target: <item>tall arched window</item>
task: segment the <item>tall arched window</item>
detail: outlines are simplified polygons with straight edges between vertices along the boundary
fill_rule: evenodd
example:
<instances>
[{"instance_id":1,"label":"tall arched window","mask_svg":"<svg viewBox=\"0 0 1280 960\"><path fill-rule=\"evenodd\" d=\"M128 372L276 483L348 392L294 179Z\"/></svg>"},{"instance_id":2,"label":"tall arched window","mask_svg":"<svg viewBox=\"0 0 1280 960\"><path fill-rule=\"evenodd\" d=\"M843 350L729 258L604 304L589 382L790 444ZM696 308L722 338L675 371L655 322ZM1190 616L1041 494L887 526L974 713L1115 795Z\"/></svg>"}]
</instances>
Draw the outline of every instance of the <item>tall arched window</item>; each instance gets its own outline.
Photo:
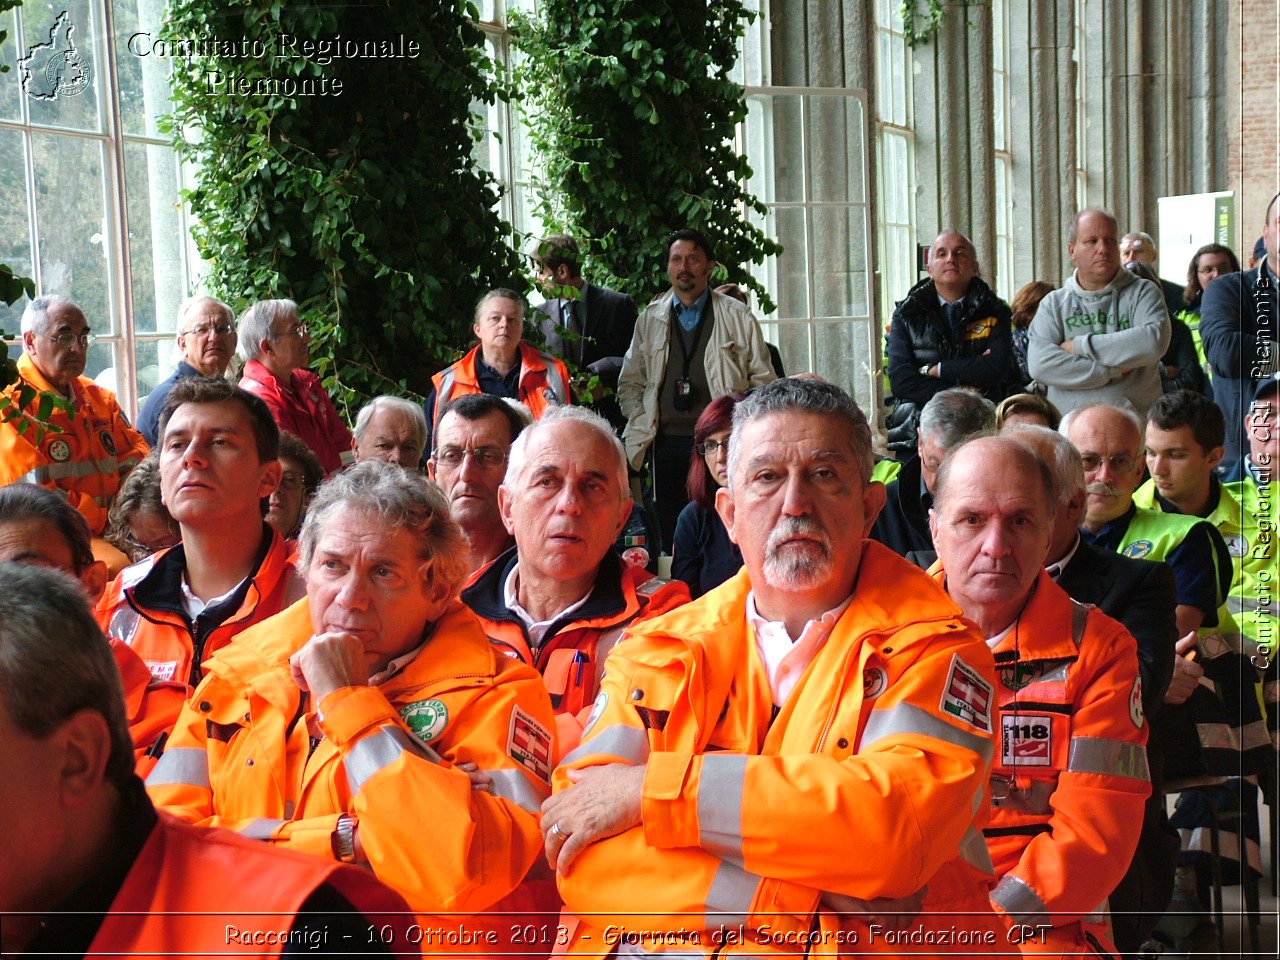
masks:
<instances>
[{"instance_id":1,"label":"tall arched window","mask_svg":"<svg viewBox=\"0 0 1280 960\"><path fill-rule=\"evenodd\" d=\"M38 294L62 294L79 303L98 339L90 351L86 375L117 392L125 409L131 412L175 364L174 326L177 307L193 284L200 263L189 245L187 220L180 201L182 170L157 121L170 110L167 78L170 62L157 55L152 43L164 15L164 0L62 0L54 6L30 3L2 15L9 37L0 53L10 70L0 76L0 259L36 282ZM17 336L24 300L10 307L0 306L0 326L9 337ZM11 355L21 348L11 341Z\"/></svg>"}]
</instances>

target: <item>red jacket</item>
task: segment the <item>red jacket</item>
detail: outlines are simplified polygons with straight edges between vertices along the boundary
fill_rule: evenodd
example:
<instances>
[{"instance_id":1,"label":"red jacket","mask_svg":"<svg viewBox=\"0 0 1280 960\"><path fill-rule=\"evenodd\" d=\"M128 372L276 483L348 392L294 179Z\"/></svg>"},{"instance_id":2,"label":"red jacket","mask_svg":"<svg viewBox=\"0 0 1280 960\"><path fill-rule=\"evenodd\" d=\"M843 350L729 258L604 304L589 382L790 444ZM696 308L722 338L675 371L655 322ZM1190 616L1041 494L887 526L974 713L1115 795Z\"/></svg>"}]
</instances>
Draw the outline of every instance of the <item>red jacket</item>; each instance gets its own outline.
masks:
<instances>
[{"instance_id":1,"label":"red jacket","mask_svg":"<svg viewBox=\"0 0 1280 960\"><path fill-rule=\"evenodd\" d=\"M288 546L277 532L263 524L270 533L269 543L255 573L250 577L238 609L218 624L206 627L201 616L195 624L188 624L182 604L181 584L186 565L183 544L159 552L123 570L100 599L95 614L104 633L129 645L146 663L154 682L178 681L193 688L199 681L204 661L243 630L281 611L305 593L288 556Z\"/></svg>"},{"instance_id":2,"label":"red jacket","mask_svg":"<svg viewBox=\"0 0 1280 960\"><path fill-rule=\"evenodd\" d=\"M40 434L29 420L21 433L17 426L26 418L0 423L0 486L21 481L34 483L65 495L69 503L84 515L94 535L103 533L108 512L124 478L150 450L144 438L130 425L120 409L115 395L83 376L71 381L74 414L55 409L46 420L61 431ZM21 379L3 393L13 402L23 383L41 392L57 392L25 353L16 363ZM38 405L38 399L24 410L30 415Z\"/></svg>"},{"instance_id":3,"label":"red jacket","mask_svg":"<svg viewBox=\"0 0 1280 960\"><path fill-rule=\"evenodd\" d=\"M584 605L548 632L537 652L531 651L523 623L505 606L504 585L518 559L515 547L493 560L462 593L462 600L475 612L489 638L502 652L537 668L546 683L555 710L561 756L577 747L584 722L596 697L608 652L629 626L678 607L690 601L689 589L683 582L657 578L640 568L622 562L613 550L608 551L600 565L594 589Z\"/></svg>"},{"instance_id":4,"label":"red jacket","mask_svg":"<svg viewBox=\"0 0 1280 960\"><path fill-rule=\"evenodd\" d=\"M559 359L539 351L522 341L519 345L521 368L518 390L518 400L527 406L536 420L550 407L571 402L569 374L566 365ZM433 376L432 382L435 393L435 409L431 427L433 436L443 410L449 401L459 396L482 393L477 376L476 359L482 347L478 345L463 357Z\"/></svg>"},{"instance_id":5,"label":"red jacket","mask_svg":"<svg viewBox=\"0 0 1280 960\"><path fill-rule=\"evenodd\" d=\"M266 846L221 830L206 830L187 825L161 812L121 885L88 953L149 957L280 956L288 942L282 935L290 930L306 902L321 886L329 886L365 916L376 931L389 924L394 955L401 957L417 956L411 923L403 900L363 870Z\"/></svg>"},{"instance_id":6,"label":"red jacket","mask_svg":"<svg viewBox=\"0 0 1280 960\"><path fill-rule=\"evenodd\" d=\"M315 374L303 369L293 370L288 390L265 366L255 360L249 360L245 364L239 386L262 399L268 406L280 429L296 434L314 453L328 475L353 460L353 436L337 412L330 397Z\"/></svg>"}]
</instances>

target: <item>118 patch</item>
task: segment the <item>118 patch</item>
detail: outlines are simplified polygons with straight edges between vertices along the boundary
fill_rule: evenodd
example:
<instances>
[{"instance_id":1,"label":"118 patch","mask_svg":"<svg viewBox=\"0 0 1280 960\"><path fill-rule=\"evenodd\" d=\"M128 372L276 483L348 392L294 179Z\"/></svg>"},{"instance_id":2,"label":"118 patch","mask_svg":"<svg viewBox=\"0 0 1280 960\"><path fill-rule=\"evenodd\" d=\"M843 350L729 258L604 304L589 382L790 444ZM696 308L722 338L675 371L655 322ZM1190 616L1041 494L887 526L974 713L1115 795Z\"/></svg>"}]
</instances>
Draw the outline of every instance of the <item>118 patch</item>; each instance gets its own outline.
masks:
<instances>
[{"instance_id":1,"label":"118 patch","mask_svg":"<svg viewBox=\"0 0 1280 960\"><path fill-rule=\"evenodd\" d=\"M1002 715L1002 766L1050 766L1052 759L1052 719L1049 715L1010 714Z\"/></svg>"}]
</instances>

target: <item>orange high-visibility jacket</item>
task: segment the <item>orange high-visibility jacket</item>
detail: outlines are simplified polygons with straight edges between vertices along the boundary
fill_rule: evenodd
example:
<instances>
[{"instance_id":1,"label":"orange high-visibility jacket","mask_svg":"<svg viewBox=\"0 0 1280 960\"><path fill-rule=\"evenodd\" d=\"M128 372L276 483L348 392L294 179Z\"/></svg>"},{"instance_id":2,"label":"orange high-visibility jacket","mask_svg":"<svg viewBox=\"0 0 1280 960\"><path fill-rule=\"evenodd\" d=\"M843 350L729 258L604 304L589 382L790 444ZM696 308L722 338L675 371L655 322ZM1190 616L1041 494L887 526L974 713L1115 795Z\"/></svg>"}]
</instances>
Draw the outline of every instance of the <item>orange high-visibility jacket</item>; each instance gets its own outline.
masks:
<instances>
[{"instance_id":1,"label":"orange high-visibility jacket","mask_svg":"<svg viewBox=\"0 0 1280 960\"><path fill-rule=\"evenodd\" d=\"M518 386L518 398L530 411L536 420L550 407L572 402L568 370L563 361L551 355L539 351L527 343L521 342L519 346L521 369ZM460 396L481 393L476 366L476 359L482 347L478 345L467 354L432 377L432 384L435 391L435 407L431 426L433 436L445 407L449 401Z\"/></svg>"},{"instance_id":2,"label":"orange high-visibility jacket","mask_svg":"<svg viewBox=\"0 0 1280 960\"><path fill-rule=\"evenodd\" d=\"M299 947L278 935L289 931L307 899L324 884L330 886L367 917L377 932L390 923L393 953L399 957L418 956L403 900L366 872L356 868L265 847L223 831L199 830L162 812L128 873L90 947L90 953L133 957L280 956L285 946Z\"/></svg>"},{"instance_id":3,"label":"orange high-visibility jacket","mask_svg":"<svg viewBox=\"0 0 1280 960\"><path fill-rule=\"evenodd\" d=\"M455 600L436 624L424 649L398 674L377 687L346 687L332 693L319 705L322 718L291 678L288 660L314 633L306 600L246 632L208 661L205 677L183 709L168 746L146 783L154 803L189 821L233 829L246 836L329 858L337 818L344 813L357 820L360 839L375 875L402 894L413 909L423 914L482 911L516 888L543 847L537 813L546 794L554 737L552 710L540 677L529 667L497 653L468 609ZM492 778L492 791L475 790L457 763L473 761Z\"/></svg>"},{"instance_id":4,"label":"orange high-visibility jacket","mask_svg":"<svg viewBox=\"0 0 1280 960\"><path fill-rule=\"evenodd\" d=\"M115 394L82 375L71 382L73 415L57 408L47 419L48 424L61 428L61 432L39 432L35 423L28 420L25 432L18 432L18 421L0 423L0 486L15 482L31 482L65 495L69 503L84 515L93 534L101 534L106 526L108 512L124 478L150 451L145 439L128 422L119 407ZM20 379L4 392L16 404L18 391L24 383L40 392L57 392L26 354L16 361ZM38 400L25 407L25 413L34 416Z\"/></svg>"},{"instance_id":5,"label":"orange high-visibility jacket","mask_svg":"<svg viewBox=\"0 0 1280 960\"><path fill-rule=\"evenodd\" d=\"M263 525L270 538L265 555L253 576L238 610L211 630L199 623L189 626L183 607L181 588L185 567L185 550L181 544L156 553L126 568L110 585L98 602L95 615L106 636L127 643L145 661L155 683L178 681L191 687L199 682L204 662L241 632L281 611L305 593L289 555L289 546L273 528Z\"/></svg>"},{"instance_id":6,"label":"orange high-visibility jacket","mask_svg":"<svg viewBox=\"0 0 1280 960\"><path fill-rule=\"evenodd\" d=\"M109 643L121 678L130 736L134 746L135 772L143 779L151 770L168 734L174 724L189 691L185 683L177 682L155 683L145 663L126 643L116 639L110 639Z\"/></svg>"},{"instance_id":7,"label":"orange high-visibility jacket","mask_svg":"<svg viewBox=\"0 0 1280 960\"><path fill-rule=\"evenodd\" d=\"M659 578L636 566L621 561L613 550L607 552L598 570L596 584L586 602L566 620L556 625L545 637L535 657L521 621L505 606L504 585L518 559L515 548L496 558L462 593L462 600L474 611L490 639L501 651L537 668L545 680L556 715L560 750L565 753L577 747L583 724L597 693L606 655L628 626L679 607L691 599L685 583Z\"/></svg>"},{"instance_id":8,"label":"orange high-visibility jacket","mask_svg":"<svg viewBox=\"0 0 1280 960\"><path fill-rule=\"evenodd\" d=\"M602 938L618 932L650 937L643 947L706 955L724 943L728 954L872 952L903 948L873 942L862 920L834 915L818 904L823 891L865 899L908 896L929 884L925 910L973 910L964 926L996 926L989 904L990 864L979 832L990 757L995 673L989 650L955 605L920 571L879 544L865 543L852 601L776 716L768 679L744 611L751 580L746 570L696 601L631 629L610 656L601 691L579 747L565 758L552 779L557 792L569 787L568 771L613 762L645 764L642 825L590 845L558 880L568 911L583 917L572 948L579 953L604 953ZM946 894L934 900L934 883Z\"/></svg>"},{"instance_id":9,"label":"orange high-visibility jacket","mask_svg":"<svg viewBox=\"0 0 1280 960\"><path fill-rule=\"evenodd\" d=\"M992 794L1008 793L1007 799L994 800L986 837L999 880L992 901L1015 924L1067 926L1092 921L1129 866L1138 841L1144 803L1151 789L1146 756L1147 726L1142 710L1136 643L1125 627L1093 607L1075 602L1042 571L1018 621L993 649L997 668L1000 725L992 777ZM946 574L935 564L936 576Z\"/></svg>"}]
</instances>

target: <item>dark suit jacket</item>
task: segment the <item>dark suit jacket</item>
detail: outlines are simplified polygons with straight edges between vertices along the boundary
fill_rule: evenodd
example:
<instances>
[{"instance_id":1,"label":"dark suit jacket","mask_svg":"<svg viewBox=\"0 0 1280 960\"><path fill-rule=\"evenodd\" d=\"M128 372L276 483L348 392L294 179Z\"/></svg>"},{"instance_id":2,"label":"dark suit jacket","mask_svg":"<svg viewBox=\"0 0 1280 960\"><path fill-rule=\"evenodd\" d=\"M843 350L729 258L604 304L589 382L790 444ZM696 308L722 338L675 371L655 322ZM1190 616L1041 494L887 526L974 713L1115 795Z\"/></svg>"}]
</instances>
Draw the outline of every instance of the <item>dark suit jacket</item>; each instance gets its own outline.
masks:
<instances>
[{"instance_id":1,"label":"dark suit jacket","mask_svg":"<svg viewBox=\"0 0 1280 960\"><path fill-rule=\"evenodd\" d=\"M1174 615L1176 600L1174 574L1166 564L1128 558L1082 541L1073 557L1055 581L1075 600L1096 605L1105 613L1125 626L1137 641L1140 672L1143 684L1143 707L1148 717L1159 709L1172 677L1174 664L1174 649L1178 636Z\"/></svg>"},{"instance_id":2,"label":"dark suit jacket","mask_svg":"<svg viewBox=\"0 0 1280 960\"><path fill-rule=\"evenodd\" d=\"M886 485L886 502L869 535L870 539L878 541L902 556L923 567L927 567L931 561L933 545L928 522L928 509L932 501L931 495L922 494L921 467L919 457L913 457L904 464L897 477Z\"/></svg>"},{"instance_id":3,"label":"dark suit jacket","mask_svg":"<svg viewBox=\"0 0 1280 960\"><path fill-rule=\"evenodd\" d=\"M631 297L617 291L587 283L576 308L578 321L582 324L582 340L567 340L562 334L562 322L559 298L546 301L536 308L543 316L538 323L548 351L599 376L605 386L615 390L623 357L631 343L637 318L637 309Z\"/></svg>"},{"instance_id":4,"label":"dark suit jacket","mask_svg":"<svg viewBox=\"0 0 1280 960\"><path fill-rule=\"evenodd\" d=\"M1268 268L1269 291L1257 290L1262 263L1254 270L1221 276L1207 286L1202 296L1200 330L1205 353L1213 373L1213 398L1226 417L1226 436L1224 464L1234 464L1248 449L1244 421L1257 384L1271 369L1258 341L1258 330L1262 329L1264 341L1280 339L1276 333L1280 318L1280 302L1277 291L1280 284ZM1270 311L1265 327L1258 322L1259 301Z\"/></svg>"}]
</instances>

